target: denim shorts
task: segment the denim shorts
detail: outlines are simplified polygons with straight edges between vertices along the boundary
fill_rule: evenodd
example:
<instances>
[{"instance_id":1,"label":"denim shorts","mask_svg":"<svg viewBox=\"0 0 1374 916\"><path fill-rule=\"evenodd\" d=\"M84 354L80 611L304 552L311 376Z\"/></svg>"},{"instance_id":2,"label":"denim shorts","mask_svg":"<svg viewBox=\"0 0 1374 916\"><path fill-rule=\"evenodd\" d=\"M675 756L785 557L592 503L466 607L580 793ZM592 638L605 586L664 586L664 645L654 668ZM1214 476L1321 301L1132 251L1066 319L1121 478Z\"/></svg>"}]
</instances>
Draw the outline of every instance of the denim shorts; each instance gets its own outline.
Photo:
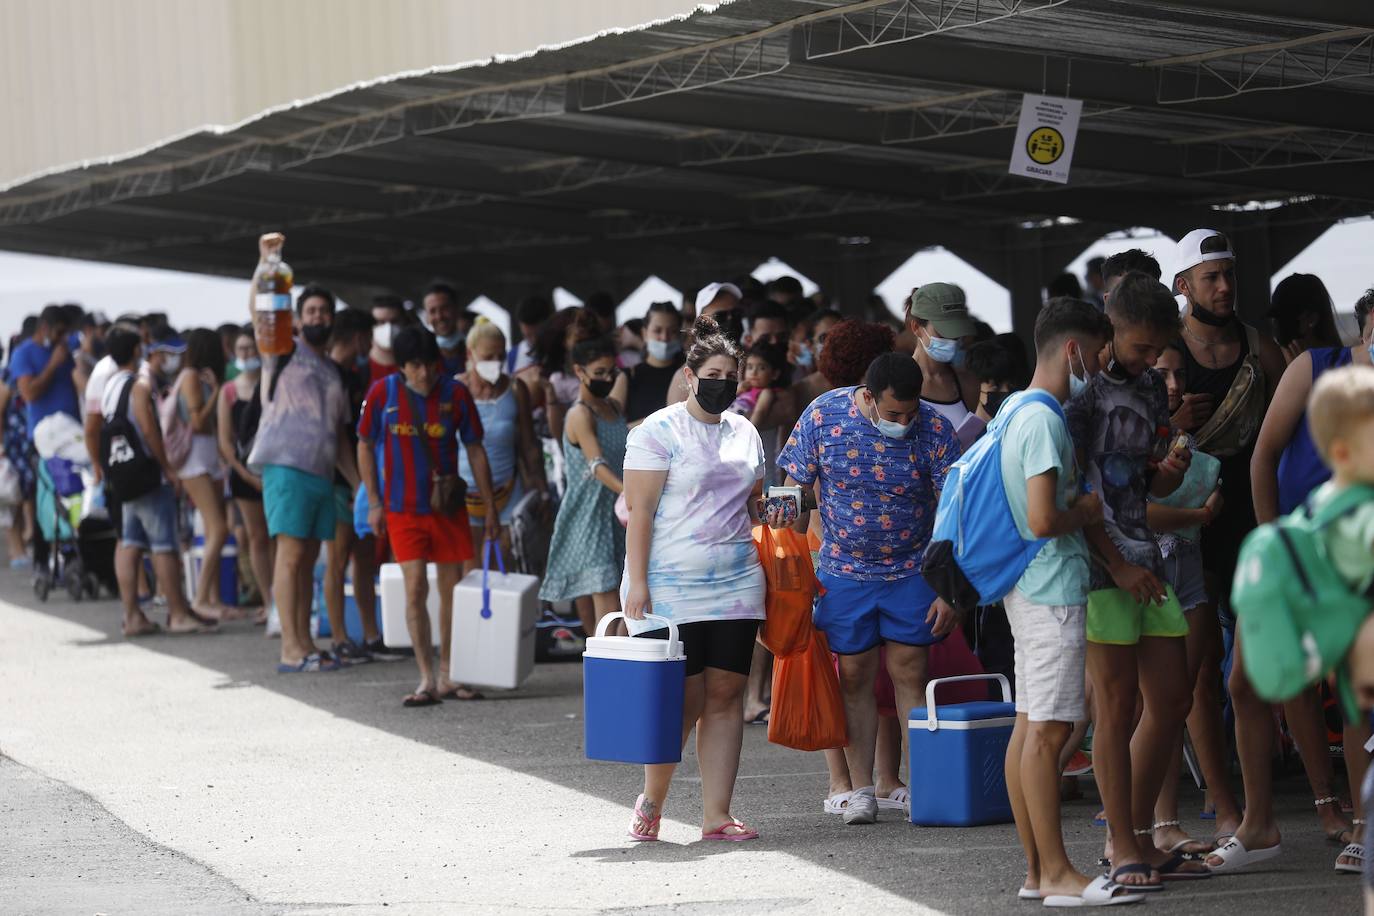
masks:
<instances>
[{"instance_id":1,"label":"denim shorts","mask_svg":"<svg viewBox=\"0 0 1374 916\"><path fill-rule=\"evenodd\" d=\"M1197 543L1176 539L1169 554L1164 557L1164 571L1166 581L1173 587L1182 608L1186 612L1207 603L1209 599L1204 576L1201 547Z\"/></svg>"},{"instance_id":2,"label":"denim shorts","mask_svg":"<svg viewBox=\"0 0 1374 916\"><path fill-rule=\"evenodd\" d=\"M122 524L121 539L125 545L158 554L178 552L176 500L172 488L164 483L153 491L133 500L122 502Z\"/></svg>"}]
</instances>

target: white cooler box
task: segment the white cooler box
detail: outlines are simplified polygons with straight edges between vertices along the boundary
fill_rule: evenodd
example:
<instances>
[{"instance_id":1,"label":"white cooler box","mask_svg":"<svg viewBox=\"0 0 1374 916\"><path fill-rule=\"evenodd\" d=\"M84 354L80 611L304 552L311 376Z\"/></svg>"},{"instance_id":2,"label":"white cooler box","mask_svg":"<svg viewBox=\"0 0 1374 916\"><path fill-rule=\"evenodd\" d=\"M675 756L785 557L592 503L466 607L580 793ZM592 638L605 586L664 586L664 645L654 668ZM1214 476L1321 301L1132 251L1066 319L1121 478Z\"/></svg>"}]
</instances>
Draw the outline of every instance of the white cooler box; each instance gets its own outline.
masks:
<instances>
[{"instance_id":1,"label":"white cooler box","mask_svg":"<svg viewBox=\"0 0 1374 916\"><path fill-rule=\"evenodd\" d=\"M406 598L404 577L400 564L388 563L380 566L378 596L381 612L381 625L383 640L388 647L399 648L413 648L406 620ZM437 567L433 564L427 564L428 588L427 609L429 614L433 646L437 648L440 644L439 615L439 596L437 580Z\"/></svg>"},{"instance_id":2,"label":"white cooler box","mask_svg":"<svg viewBox=\"0 0 1374 916\"><path fill-rule=\"evenodd\" d=\"M450 676L458 683L505 689L516 689L531 674L534 664L535 637L540 611L538 597L539 577L493 570L486 574L489 591L489 616L485 616L483 595L484 570L473 570L455 587L453 635Z\"/></svg>"}]
</instances>

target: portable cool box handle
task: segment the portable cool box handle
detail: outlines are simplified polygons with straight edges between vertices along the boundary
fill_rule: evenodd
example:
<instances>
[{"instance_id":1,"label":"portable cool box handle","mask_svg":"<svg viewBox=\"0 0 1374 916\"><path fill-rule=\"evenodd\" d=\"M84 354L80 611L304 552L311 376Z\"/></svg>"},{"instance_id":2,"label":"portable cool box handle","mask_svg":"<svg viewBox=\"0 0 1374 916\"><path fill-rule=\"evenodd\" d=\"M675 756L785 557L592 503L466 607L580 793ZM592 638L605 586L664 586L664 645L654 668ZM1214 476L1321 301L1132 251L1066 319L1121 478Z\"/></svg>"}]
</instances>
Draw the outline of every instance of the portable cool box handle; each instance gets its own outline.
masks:
<instances>
[{"instance_id":1,"label":"portable cool box handle","mask_svg":"<svg viewBox=\"0 0 1374 916\"><path fill-rule=\"evenodd\" d=\"M1000 673L987 674L965 675L934 679L928 682L926 690L927 718L927 729L932 732L938 731L938 723L935 700L935 691L938 685L961 682L996 679L1000 684L1004 703L1011 703L1011 695L1009 683L1006 677Z\"/></svg>"},{"instance_id":2,"label":"portable cool box handle","mask_svg":"<svg viewBox=\"0 0 1374 916\"><path fill-rule=\"evenodd\" d=\"M666 641L666 647L665 658L674 658L682 654L682 649L678 637L678 629L676 625L671 619L653 614L646 614L644 619L660 621L665 624L669 632L669 637ZM605 637L610 623L615 620L620 619L628 620L622 612L617 611L604 617L598 625L595 633L596 637Z\"/></svg>"},{"instance_id":3,"label":"portable cool box handle","mask_svg":"<svg viewBox=\"0 0 1374 916\"><path fill-rule=\"evenodd\" d=\"M503 556L499 545L496 541L488 539L484 541L483 552L483 569L482 586L483 606L481 612L481 618L488 619L492 617L492 613L490 605L490 592L488 580L491 558L494 551L502 577L506 575Z\"/></svg>"}]
</instances>

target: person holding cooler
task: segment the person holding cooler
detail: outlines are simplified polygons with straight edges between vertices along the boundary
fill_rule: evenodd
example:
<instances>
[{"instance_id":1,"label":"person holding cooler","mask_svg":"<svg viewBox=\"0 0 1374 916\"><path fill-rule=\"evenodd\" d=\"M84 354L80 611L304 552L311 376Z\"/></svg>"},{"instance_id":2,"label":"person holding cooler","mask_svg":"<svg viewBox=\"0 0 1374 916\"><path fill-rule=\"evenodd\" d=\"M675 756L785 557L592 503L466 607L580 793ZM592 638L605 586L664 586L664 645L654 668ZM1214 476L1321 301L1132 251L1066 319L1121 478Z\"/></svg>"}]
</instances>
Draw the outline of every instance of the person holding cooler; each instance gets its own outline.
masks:
<instances>
[{"instance_id":1,"label":"person holding cooler","mask_svg":"<svg viewBox=\"0 0 1374 916\"><path fill-rule=\"evenodd\" d=\"M358 464L368 499L370 529L379 536L386 535L405 579L407 624L421 677L418 688L402 700L405 707L433 706L443 699L476 700L481 694L449 680L453 593L463 563L474 555L458 471L458 445L464 446L484 502L492 504L491 474L483 442L483 427L469 391L456 378L442 374L439 346L432 332L413 324L397 332L391 346L399 372L378 380L370 387L359 422ZM428 587L427 563L436 564L439 594L440 668L436 673L431 650L433 641L427 609ZM485 539L495 539L499 532L497 516L490 514L485 519ZM384 492L378 481L376 451L382 453Z\"/></svg>"},{"instance_id":2,"label":"person holding cooler","mask_svg":"<svg viewBox=\"0 0 1374 916\"><path fill-rule=\"evenodd\" d=\"M764 616L765 580L752 536L753 508L765 472L763 447L758 432L746 417L729 412L737 391L741 352L708 315L697 319L683 372L692 397L653 413L630 433L626 449L624 483L630 515L622 599L632 636L667 639L669 630L645 619L647 613L669 619L677 626L686 656L683 745L695 727L703 796L702 839L740 841L758 838L758 832L732 816L730 809L743 736L743 699L756 633ZM629 835L638 841L658 839L660 820L676 764L646 765L644 787L636 802Z\"/></svg>"}]
</instances>

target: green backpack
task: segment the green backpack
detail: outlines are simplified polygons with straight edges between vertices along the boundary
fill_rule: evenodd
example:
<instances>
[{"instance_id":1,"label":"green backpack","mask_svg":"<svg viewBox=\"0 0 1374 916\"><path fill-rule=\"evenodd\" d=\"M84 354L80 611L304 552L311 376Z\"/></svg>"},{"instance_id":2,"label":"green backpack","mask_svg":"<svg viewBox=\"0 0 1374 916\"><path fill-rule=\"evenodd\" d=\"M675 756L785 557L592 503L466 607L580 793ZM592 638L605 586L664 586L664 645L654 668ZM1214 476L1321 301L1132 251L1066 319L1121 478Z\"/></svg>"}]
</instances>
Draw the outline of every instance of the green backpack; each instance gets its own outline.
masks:
<instances>
[{"instance_id":1,"label":"green backpack","mask_svg":"<svg viewBox=\"0 0 1374 916\"><path fill-rule=\"evenodd\" d=\"M1246 672L1258 696L1274 703L1292 698L1339 667L1344 671L1343 661L1374 602L1369 594L1362 594L1344 580L1328 557L1324 529L1374 499L1374 486L1356 485L1344 490L1319 511L1313 512L1310 503L1275 521L1257 527L1242 543L1230 600L1237 617ZM1349 715L1357 711L1347 677L1338 677L1341 696Z\"/></svg>"}]
</instances>

